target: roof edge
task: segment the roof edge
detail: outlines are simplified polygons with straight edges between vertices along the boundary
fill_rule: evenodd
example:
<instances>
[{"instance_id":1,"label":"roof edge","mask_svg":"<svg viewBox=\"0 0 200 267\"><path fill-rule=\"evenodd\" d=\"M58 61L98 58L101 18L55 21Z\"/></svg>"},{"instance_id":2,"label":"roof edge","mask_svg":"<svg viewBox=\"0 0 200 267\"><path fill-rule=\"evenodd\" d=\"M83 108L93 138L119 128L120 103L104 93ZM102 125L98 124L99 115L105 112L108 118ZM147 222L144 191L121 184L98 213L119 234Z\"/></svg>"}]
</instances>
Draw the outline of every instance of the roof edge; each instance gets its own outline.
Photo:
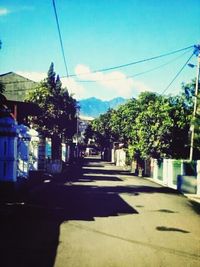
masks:
<instances>
[{"instance_id":1,"label":"roof edge","mask_svg":"<svg viewBox=\"0 0 200 267\"><path fill-rule=\"evenodd\" d=\"M28 80L26 81L30 81L37 84L38 82L35 81L21 75L15 72L11 71L12 72L3 73L5 74L0 74L0 78L1 77L11 74L14 74L22 78Z\"/></svg>"}]
</instances>

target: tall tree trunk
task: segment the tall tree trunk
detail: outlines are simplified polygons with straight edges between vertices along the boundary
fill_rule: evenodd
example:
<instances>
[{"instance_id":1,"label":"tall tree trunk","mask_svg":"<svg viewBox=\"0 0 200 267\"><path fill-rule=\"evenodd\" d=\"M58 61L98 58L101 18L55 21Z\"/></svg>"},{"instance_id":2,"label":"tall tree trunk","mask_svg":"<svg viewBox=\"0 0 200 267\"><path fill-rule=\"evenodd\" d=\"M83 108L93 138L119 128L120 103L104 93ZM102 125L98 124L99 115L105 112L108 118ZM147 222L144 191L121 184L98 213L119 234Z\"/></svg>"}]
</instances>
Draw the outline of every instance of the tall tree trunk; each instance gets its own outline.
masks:
<instances>
[{"instance_id":1,"label":"tall tree trunk","mask_svg":"<svg viewBox=\"0 0 200 267\"><path fill-rule=\"evenodd\" d=\"M52 137L52 160L61 160L61 139L59 135L58 134L54 134Z\"/></svg>"}]
</instances>

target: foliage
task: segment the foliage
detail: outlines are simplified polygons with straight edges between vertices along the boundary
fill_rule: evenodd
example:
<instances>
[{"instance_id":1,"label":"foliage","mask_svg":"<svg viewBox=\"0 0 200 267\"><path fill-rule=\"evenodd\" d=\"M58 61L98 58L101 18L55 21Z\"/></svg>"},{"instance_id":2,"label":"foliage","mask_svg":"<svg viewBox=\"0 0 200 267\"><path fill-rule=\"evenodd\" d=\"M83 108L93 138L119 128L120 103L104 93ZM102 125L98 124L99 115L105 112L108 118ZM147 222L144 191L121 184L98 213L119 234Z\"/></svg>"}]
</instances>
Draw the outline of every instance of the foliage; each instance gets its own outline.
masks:
<instances>
[{"instance_id":1,"label":"foliage","mask_svg":"<svg viewBox=\"0 0 200 267\"><path fill-rule=\"evenodd\" d=\"M75 99L68 93L67 89L63 89L59 76L54 72L54 67L53 62L49 69L48 74L46 79L39 84L35 90L30 92L27 97L26 101L31 102L38 104L41 110L41 115L36 117L31 117L29 122L33 125L35 129L40 131L46 136L61 138L66 138L70 139L76 131L76 123L77 119L76 117L77 103Z\"/></svg>"},{"instance_id":2,"label":"foliage","mask_svg":"<svg viewBox=\"0 0 200 267\"><path fill-rule=\"evenodd\" d=\"M169 107L166 99L161 96L157 96L156 94L150 93L144 93L140 95L138 100L140 109L140 111L135 121L138 129L137 133L138 139L137 143L135 143L135 150L139 153L142 158L146 158L150 156L156 157L160 157L161 154L166 155L169 147L169 134L168 130L172 123L171 119L168 115L168 111Z\"/></svg>"},{"instance_id":3,"label":"foliage","mask_svg":"<svg viewBox=\"0 0 200 267\"><path fill-rule=\"evenodd\" d=\"M87 144L89 140L89 139L93 139L94 137L94 132L92 128L92 125L90 124L89 123L85 131L84 136L84 143Z\"/></svg>"},{"instance_id":4,"label":"foliage","mask_svg":"<svg viewBox=\"0 0 200 267\"><path fill-rule=\"evenodd\" d=\"M190 82L192 83L183 86L183 92L176 96L165 96L150 92L144 92L139 95L138 99L131 99L126 103L122 105L116 110L110 110L105 114L102 115L93 122L92 129L97 142L102 146L107 146L114 141L123 142L127 149L129 158L145 159L151 157L159 158L163 157L184 158L189 158L189 133L193 109L194 81ZM194 123L199 123L200 117L200 109L199 112ZM200 130L199 132L199 145L197 141L196 142L200 148ZM196 131L196 137L198 132Z\"/></svg>"},{"instance_id":5,"label":"foliage","mask_svg":"<svg viewBox=\"0 0 200 267\"><path fill-rule=\"evenodd\" d=\"M4 86L3 82L0 81L0 109L2 109L6 101L6 99L4 95L3 94L5 90L5 84ZM2 47L2 42L0 39L0 50Z\"/></svg>"},{"instance_id":6,"label":"foliage","mask_svg":"<svg viewBox=\"0 0 200 267\"><path fill-rule=\"evenodd\" d=\"M183 89L185 92L185 101L191 114L193 113L193 105L196 100L197 104L197 108L194 117L194 114L190 116L191 122L191 126L194 127L194 135L193 154L193 159L199 159L200 157L200 127L199 129L200 121L200 98L199 93L196 97L195 94L196 81L192 79L192 82L188 84L183 84ZM200 88L200 83L199 81L198 88Z\"/></svg>"},{"instance_id":7,"label":"foliage","mask_svg":"<svg viewBox=\"0 0 200 267\"><path fill-rule=\"evenodd\" d=\"M95 119L92 123L93 134L95 138L97 143L102 147L109 147L112 141L114 141L113 134L110 123L111 123L111 119L113 111L114 110L110 109L104 114L102 116L101 114L99 118Z\"/></svg>"},{"instance_id":8,"label":"foliage","mask_svg":"<svg viewBox=\"0 0 200 267\"><path fill-rule=\"evenodd\" d=\"M133 98L123 105L120 106L113 114L111 123L112 131L114 131L116 139L118 138L119 141L124 143L126 145L134 141L136 137L135 132L136 131L135 126L135 119L138 115L138 107L136 99Z\"/></svg>"}]
</instances>

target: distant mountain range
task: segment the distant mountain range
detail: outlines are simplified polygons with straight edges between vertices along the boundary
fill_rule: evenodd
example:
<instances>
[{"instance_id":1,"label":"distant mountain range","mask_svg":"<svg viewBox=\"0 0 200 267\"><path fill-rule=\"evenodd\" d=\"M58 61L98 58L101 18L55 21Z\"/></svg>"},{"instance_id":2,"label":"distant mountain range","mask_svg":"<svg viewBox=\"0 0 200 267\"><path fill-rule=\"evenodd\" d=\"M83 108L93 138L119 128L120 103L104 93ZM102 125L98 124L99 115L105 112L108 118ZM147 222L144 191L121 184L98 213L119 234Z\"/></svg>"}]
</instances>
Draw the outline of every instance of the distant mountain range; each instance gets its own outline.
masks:
<instances>
[{"instance_id":1,"label":"distant mountain range","mask_svg":"<svg viewBox=\"0 0 200 267\"><path fill-rule=\"evenodd\" d=\"M95 118L99 116L101 114L106 113L109 108L115 108L121 104L125 103L128 100L121 97L119 97L115 98L109 101L103 101L94 97L89 98L85 99L79 101L80 109L80 114L86 116L94 117Z\"/></svg>"}]
</instances>

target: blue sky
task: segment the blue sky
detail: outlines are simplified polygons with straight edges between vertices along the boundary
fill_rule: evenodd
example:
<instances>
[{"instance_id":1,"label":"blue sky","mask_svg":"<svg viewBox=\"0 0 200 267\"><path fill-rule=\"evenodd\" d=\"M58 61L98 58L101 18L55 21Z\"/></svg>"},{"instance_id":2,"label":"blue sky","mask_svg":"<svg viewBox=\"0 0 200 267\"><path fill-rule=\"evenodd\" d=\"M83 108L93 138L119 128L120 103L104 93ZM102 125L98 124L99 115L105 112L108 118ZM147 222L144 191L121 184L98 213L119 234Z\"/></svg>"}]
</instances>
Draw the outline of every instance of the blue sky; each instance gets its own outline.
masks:
<instances>
[{"instance_id":1,"label":"blue sky","mask_svg":"<svg viewBox=\"0 0 200 267\"><path fill-rule=\"evenodd\" d=\"M200 43L200 0L89 0L55 0L57 9L69 74L78 74L76 78L66 78L62 80L70 92L74 93L77 99L94 96L103 99L111 99L118 96L129 97L135 96L142 91L149 90L161 93L167 86L190 56L193 49L156 60L110 71L91 74L91 71L123 64L155 56ZM0 74L13 71L35 80L44 78L52 61L55 65L55 71L61 76L66 76L58 35L52 0L35 1L11 0L1 0L0 7L0 38L3 43L0 53ZM168 94L180 92L182 82L188 82L195 77L195 68L186 67L170 88L165 92ZM145 74L129 78L128 77L158 67L158 69ZM193 57L190 62L196 64L197 57ZM87 75L79 75L87 72ZM166 62L165 66L159 67Z\"/></svg>"}]
</instances>

